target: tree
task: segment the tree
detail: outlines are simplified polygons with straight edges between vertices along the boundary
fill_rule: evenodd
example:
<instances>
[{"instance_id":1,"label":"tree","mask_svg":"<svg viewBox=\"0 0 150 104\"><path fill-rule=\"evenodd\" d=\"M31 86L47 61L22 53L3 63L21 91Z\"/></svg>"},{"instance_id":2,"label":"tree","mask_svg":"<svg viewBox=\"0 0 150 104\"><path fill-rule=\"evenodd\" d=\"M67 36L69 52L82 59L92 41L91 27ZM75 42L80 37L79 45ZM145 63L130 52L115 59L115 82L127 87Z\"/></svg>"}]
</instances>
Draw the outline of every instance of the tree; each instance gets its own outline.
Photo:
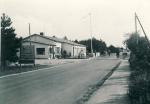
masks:
<instances>
[{"instance_id":1,"label":"tree","mask_svg":"<svg viewBox=\"0 0 150 104\"><path fill-rule=\"evenodd\" d=\"M67 52L68 51L64 50L62 52L62 57L65 58L67 57Z\"/></svg>"},{"instance_id":2,"label":"tree","mask_svg":"<svg viewBox=\"0 0 150 104\"><path fill-rule=\"evenodd\" d=\"M99 53L104 54L107 49L106 43L100 39L101 40L99 40L95 38L93 38L92 41L93 47L93 51L96 52L101 52ZM91 52L91 39L87 39L89 40L82 40L78 43L85 45L86 45L87 49L87 52Z\"/></svg>"},{"instance_id":3,"label":"tree","mask_svg":"<svg viewBox=\"0 0 150 104\"><path fill-rule=\"evenodd\" d=\"M108 48L108 51L109 49L111 53L116 53L118 50L118 48L112 45L111 44Z\"/></svg>"},{"instance_id":4,"label":"tree","mask_svg":"<svg viewBox=\"0 0 150 104\"><path fill-rule=\"evenodd\" d=\"M12 22L10 17L7 16L3 13L1 17L1 43L2 41L1 52L2 56L1 59L2 65L5 69L6 63L6 61L11 62L15 62L19 59L18 58L16 53L19 51L17 50L20 46L21 40L23 38L17 38L16 36L15 29L11 26Z\"/></svg>"},{"instance_id":5,"label":"tree","mask_svg":"<svg viewBox=\"0 0 150 104\"><path fill-rule=\"evenodd\" d=\"M63 36L65 37L62 39L67 40L68 40L67 36Z\"/></svg>"},{"instance_id":6,"label":"tree","mask_svg":"<svg viewBox=\"0 0 150 104\"><path fill-rule=\"evenodd\" d=\"M139 35L141 35L137 33L134 33L130 34L130 36L128 40L127 38L124 42L129 49L133 52L136 52L138 46L138 42L140 38Z\"/></svg>"},{"instance_id":7,"label":"tree","mask_svg":"<svg viewBox=\"0 0 150 104\"><path fill-rule=\"evenodd\" d=\"M77 39L73 42L78 43L79 43L79 41Z\"/></svg>"},{"instance_id":8,"label":"tree","mask_svg":"<svg viewBox=\"0 0 150 104\"><path fill-rule=\"evenodd\" d=\"M89 39L87 40L83 40L79 41L79 43L85 45L87 50L87 53L90 53L91 51L91 40Z\"/></svg>"}]
</instances>

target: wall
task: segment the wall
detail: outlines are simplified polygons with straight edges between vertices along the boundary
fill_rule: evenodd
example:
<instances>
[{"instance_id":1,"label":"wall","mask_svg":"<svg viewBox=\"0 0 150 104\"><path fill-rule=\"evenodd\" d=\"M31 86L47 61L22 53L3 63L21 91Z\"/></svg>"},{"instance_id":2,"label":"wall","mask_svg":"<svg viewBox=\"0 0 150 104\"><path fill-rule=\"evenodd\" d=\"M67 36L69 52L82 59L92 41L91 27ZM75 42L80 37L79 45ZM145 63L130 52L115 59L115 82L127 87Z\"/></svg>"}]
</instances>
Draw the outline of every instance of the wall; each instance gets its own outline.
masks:
<instances>
[{"instance_id":1,"label":"wall","mask_svg":"<svg viewBox=\"0 0 150 104\"><path fill-rule=\"evenodd\" d=\"M36 43L32 43L35 45L35 53L36 51L36 48L45 48L45 55L37 55L37 53L36 53L35 54L37 59L38 58L55 58L55 56L60 56L61 58L61 43L57 42L54 41L44 37L42 37L38 35L34 35L31 37L31 41L33 41L41 43L50 44L48 45L40 44ZM51 44L56 46L52 47L55 48L53 50L55 54L53 56L53 53L50 53L49 50ZM57 53L57 47L59 47L60 51L60 53ZM23 41L30 41L30 38L28 38ZM29 45L30 43L29 42L25 43Z\"/></svg>"},{"instance_id":2,"label":"wall","mask_svg":"<svg viewBox=\"0 0 150 104\"><path fill-rule=\"evenodd\" d=\"M61 44L62 43L56 43L56 46L54 48L55 55L57 55L61 56L61 47L62 49ZM59 46L59 51L60 53L57 53L57 49Z\"/></svg>"},{"instance_id":3,"label":"wall","mask_svg":"<svg viewBox=\"0 0 150 104\"><path fill-rule=\"evenodd\" d=\"M63 52L65 50L69 56L70 52L72 57L73 55L73 45L65 43L62 43L62 50Z\"/></svg>"},{"instance_id":4,"label":"wall","mask_svg":"<svg viewBox=\"0 0 150 104\"><path fill-rule=\"evenodd\" d=\"M55 56L61 56L61 50L64 51L64 49L67 53L67 55L71 55L71 57L77 57L81 55L81 53L85 55L83 56L86 56L86 47L79 45L79 46L66 43L62 42L64 43L56 42L54 41L40 36L38 35L34 35L31 37L31 41L35 41L37 42L49 44L55 44L54 50ZM43 48L45 47L45 51L46 51L45 55L40 56L40 55L37 56L36 54L36 58L49 58L50 55L48 54L49 52L49 45L44 45L36 43L34 43L36 47L34 48L40 48L44 47ZM57 47L60 47L60 53L55 52L57 51ZM25 39L29 41L30 41L30 38ZM28 41L28 45L30 44Z\"/></svg>"},{"instance_id":5,"label":"wall","mask_svg":"<svg viewBox=\"0 0 150 104\"><path fill-rule=\"evenodd\" d=\"M62 43L62 48L63 52L65 49L67 52L67 54L71 53L71 57L75 57L78 58L78 55L79 57L82 49L82 53L86 56L86 47L82 46L75 46L70 44L64 43Z\"/></svg>"},{"instance_id":6,"label":"wall","mask_svg":"<svg viewBox=\"0 0 150 104\"><path fill-rule=\"evenodd\" d=\"M35 58L39 59L39 58L43 59L44 58L48 59L49 57L49 46L47 45L37 43L33 43L31 44L35 46L35 51L34 49L35 53ZM45 55L37 55L36 48L45 48ZM30 45L30 42L25 42L21 45Z\"/></svg>"},{"instance_id":7,"label":"wall","mask_svg":"<svg viewBox=\"0 0 150 104\"><path fill-rule=\"evenodd\" d=\"M77 57L81 55L82 54L83 56L83 53L85 57L86 55L86 47L80 46L74 46L74 57Z\"/></svg>"}]
</instances>

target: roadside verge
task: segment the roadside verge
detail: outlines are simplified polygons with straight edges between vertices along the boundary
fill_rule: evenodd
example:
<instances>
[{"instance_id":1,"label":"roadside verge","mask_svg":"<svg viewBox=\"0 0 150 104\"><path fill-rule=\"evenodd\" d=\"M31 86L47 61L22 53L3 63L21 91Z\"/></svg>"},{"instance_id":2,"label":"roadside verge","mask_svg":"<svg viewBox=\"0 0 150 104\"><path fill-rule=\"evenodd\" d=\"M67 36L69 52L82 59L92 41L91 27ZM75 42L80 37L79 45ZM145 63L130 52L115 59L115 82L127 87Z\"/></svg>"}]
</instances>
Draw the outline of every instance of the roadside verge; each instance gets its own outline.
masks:
<instances>
[{"instance_id":1,"label":"roadside verge","mask_svg":"<svg viewBox=\"0 0 150 104\"><path fill-rule=\"evenodd\" d=\"M65 64L74 63L79 63L83 61L87 61L90 59L58 59L58 60L56 59L52 60L45 59L41 60L35 60L36 64L34 67L32 64L22 65L20 69L20 67L18 64L17 66L15 65L9 67L8 66L6 70L2 71L0 71L0 78L2 78L8 76L20 74L33 72L34 71L42 70L58 66Z\"/></svg>"},{"instance_id":2,"label":"roadside verge","mask_svg":"<svg viewBox=\"0 0 150 104\"><path fill-rule=\"evenodd\" d=\"M76 102L76 104L85 104L85 102L86 102L91 98L92 94L98 90L104 83L113 73L119 66L121 64L121 60L120 62L116 64L116 66L112 68L110 72L102 79L97 83L94 85L89 86L88 90L83 94L84 95L80 97Z\"/></svg>"}]
</instances>

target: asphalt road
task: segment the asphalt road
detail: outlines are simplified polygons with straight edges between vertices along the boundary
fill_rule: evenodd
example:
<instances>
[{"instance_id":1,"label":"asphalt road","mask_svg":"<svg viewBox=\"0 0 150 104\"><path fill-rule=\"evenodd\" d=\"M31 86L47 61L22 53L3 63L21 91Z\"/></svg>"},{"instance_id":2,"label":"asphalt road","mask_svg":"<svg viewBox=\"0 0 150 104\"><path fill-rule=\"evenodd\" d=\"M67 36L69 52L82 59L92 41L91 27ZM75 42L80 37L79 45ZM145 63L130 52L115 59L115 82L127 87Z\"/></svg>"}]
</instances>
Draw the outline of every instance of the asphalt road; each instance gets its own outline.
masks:
<instances>
[{"instance_id":1,"label":"asphalt road","mask_svg":"<svg viewBox=\"0 0 150 104\"><path fill-rule=\"evenodd\" d=\"M107 74L107 73L120 61L116 59L104 60L100 60L95 60L85 61L78 63L73 63L62 65L52 68L37 71L33 72L27 73L11 76L0 78L0 104L76 104L76 101L87 91L88 87L89 86L95 84Z\"/></svg>"}]
</instances>

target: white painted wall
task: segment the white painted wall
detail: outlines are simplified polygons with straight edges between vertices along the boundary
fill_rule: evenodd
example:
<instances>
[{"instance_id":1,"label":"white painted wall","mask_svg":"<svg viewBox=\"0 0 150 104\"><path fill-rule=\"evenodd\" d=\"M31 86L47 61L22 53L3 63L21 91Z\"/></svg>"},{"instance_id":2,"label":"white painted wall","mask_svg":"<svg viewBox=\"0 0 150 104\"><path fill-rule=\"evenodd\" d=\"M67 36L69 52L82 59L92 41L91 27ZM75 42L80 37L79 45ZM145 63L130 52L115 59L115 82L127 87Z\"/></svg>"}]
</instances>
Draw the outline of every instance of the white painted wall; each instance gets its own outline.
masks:
<instances>
[{"instance_id":1,"label":"white painted wall","mask_svg":"<svg viewBox=\"0 0 150 104\"><path fill-rule=\"evenodd\" d=\"M47 45L36 43L32 43L32 46L33 44L35 48L34 52L35 50L35 58L40 59L40 58L43 59L43 58L48 59L49 57L49 46ZM45 55L37 55L36 48L45 48ZM30 42L25 42L21 45L30 45Z\"/></svg>"},{"instance_id":2,"label":"white painted wall","mask_svg":"<svg viewBox=\"0 0 150 104\"><path fill-rule=\"evenodd\" d=\"M86 55L86 47L80 45L80 46L70 44L66 43L55 42L55 41L49 39L36 35L35 35L31 37L31 41L35 41L37 42L49 44L53 44L51 43L55 44L54 49L55 56L56 55L61 55L61 50L63 51L65 50L69 56L70 53L71 55L71 57L77 57L81 54L81 50L83 55L84 54L85 57ZM49 46L51 45L47 45L36 43L32 43L32 45L35 45L35 52L36 52L36 47L37 48L45 48L45 55L36 55L38 54L36 53L35 54L36 56L34 57L39 58L50 58L48 57L53 56L49 54ZM57 51L57 47L61 48L60 49L60 53L59 54L55 51ZM30 42L24 42L24 45L30 45ZM30 41L30 38L27 38L29 39L25 39L28 41Z\"/></svg>"},{"instance_id":3,"label":"white painted wall","mask_svg":"<svg viewBox=\"0 0 150 104\"><path fill-rule=\"evenodd\" d=\"M64 51L64 49L67 53L68 55L70 52L72 57L73 55L73 45L65 43L62 43L62 51Z\"/></svg>"},{"instance_id":4,"label":"white painted wall","mask_svg":"<svg viewBox=\"0 0 150 104\"><path fill-rule=\"evenodd\" d=\"M61 43L60 42L56 42L52 40L46 38L36 35L35 35L31 37L31 41L40 42L38 43L32 43L32 45L35 45L35 58L53 58L53 54L49 52L49 49L51 45L52 44L56 45L54 47L54 53L56 53L56 55L60 55L61 57ZM36 48L45 48L45 55L37 55L36 50ZM60 53L59 54L57 53L56 52L57 49L55 48L59 47L60 49ZM24 45L30 45L30 42L23 42ZM30 41L30 38L28 38L23 41ZM50 45L48 45L40 44L41 43L45 43ZM54 56L55 58L55 55Z\"/></svg>"},{"instance_id":5,"label":"white painted wall","mask_svg":"<svg viewBox=\"0 0 150 104\"><path fill-rule=\"evenodd\" d=\"M71 53L71 57L78 57L80 55L81 51L82 49L82 51L86 57L86 47L82 46L75 46L70 44L64 43L62 43L62 49L63 51L66 50L67 54ZM73 51L74 51L74 52L73 53Z\"/></svg>"},{"instance_id":6,"label":"white painted wall","mask_svg":"<svg viewBox=\"0 0 150 104\"><path fill-rule=\"evenodd\" d=\"M62 46L61 48L61 43L57 43L55 44L56 46L54 48L55 55L60 55L61 56L61 50ZM59 51L60 53L57 53L57 48L59 48Z\"/></svg>"},{"instance_id":7,"label":"white painted wall","mask_svg":"<svg viewBox=\"0 0 150 104\"><path fill-rule=\"evenodd\" d=\"M83 55L86 56L86 47L80 46L74 46L74 57L77 57L81 55L81 54L85 54Z\"/></svg>"}]
</instances>

